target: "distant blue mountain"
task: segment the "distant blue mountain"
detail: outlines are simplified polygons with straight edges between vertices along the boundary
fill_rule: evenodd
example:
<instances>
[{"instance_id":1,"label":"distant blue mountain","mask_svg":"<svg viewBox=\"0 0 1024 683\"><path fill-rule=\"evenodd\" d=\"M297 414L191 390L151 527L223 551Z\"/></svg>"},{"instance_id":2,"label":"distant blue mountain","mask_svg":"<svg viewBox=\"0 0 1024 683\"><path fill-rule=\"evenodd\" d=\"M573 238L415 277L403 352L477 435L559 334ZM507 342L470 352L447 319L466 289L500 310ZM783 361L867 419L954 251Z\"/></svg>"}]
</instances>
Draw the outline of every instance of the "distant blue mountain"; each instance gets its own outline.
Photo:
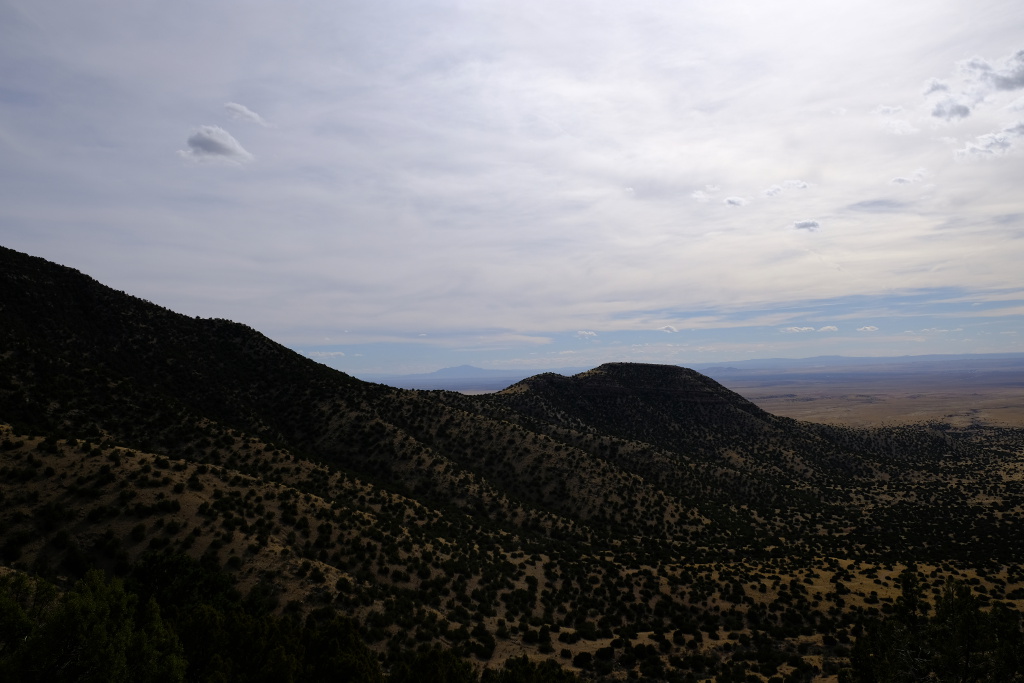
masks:
<instances>
[{"instance_id":1,"label":"distant blue mountain","mask_svg":"<svg viewBox=\"0 0 1024 683\"><path fill-rule=\"evenodd\" d=\"M485 369L470 365L463 365L454 367L444 368L433 372L403 375L363 375L358 378L365 380L399 388L432 390L439 389L457 391L481 392L498 391L527 378L546 372L550 372L570 376L591 369L587 367L573 367L543 370L539 369Z\"/></svg>"},{"instance_id":2,"label":"distant blue mountain","mask_svg":"<svg viewBox=\"0 0 1024 683\"><path fill-rule=\"evenodd\" d=\"M431 373L427 373L420 375L409 375L408 377L468 378L475 377L491 377L515 375L521 374L519 371L485 369L466 364L458 366L440 369Z\"/></svg>"}]
</instances>

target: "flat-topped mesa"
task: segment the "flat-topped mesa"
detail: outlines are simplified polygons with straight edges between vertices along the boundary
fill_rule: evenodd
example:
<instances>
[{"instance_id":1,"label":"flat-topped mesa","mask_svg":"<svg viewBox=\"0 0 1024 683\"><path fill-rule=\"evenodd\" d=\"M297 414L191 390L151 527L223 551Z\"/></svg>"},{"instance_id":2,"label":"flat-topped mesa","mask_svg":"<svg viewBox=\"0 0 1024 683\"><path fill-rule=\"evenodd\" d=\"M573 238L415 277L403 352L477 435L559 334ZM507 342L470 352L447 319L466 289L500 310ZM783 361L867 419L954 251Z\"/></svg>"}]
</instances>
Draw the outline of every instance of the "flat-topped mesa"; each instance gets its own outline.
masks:
<instances>
[{"instance_id":1,"label":"flat-topped mesa","mask_svg":"<svg viewBox=\"0 0 1024 683\"><path fill-rule=\"evenodd\" d=\"M580 385L596 393L602 391L672 396L678 399L704 403L724 403L758 409L745 399L708 377L692 369L673 365L614 362L604 364L591 370L574 376Z\"/></svg>"},{"instance_id":2,"label":"flat-topped mesa","mask_svg":"<svg viewBox=\"0 0 1024 683\"><path fill-rule=\"evenodd\" d=\"M640 400L648 399L671 402L729 406L745 413L764 419L775 418L749 401L710 378L692 369L673 365L620 362L611 362L568 378L551 372L525 379L500 393L533 392L543 394L554 392L570 392L580 397L607 398L630 396Z\"/></svg>"},{"instance_id":3,"label":"flat-topped mesa","mask_svg":"<svg viewBox=\"0 0 1024 683\"><path fill-rule=\"evenodd\" d=\"M546 373L529 378L495 395L494 400L535 419L577 429L586 424L588 430L675 448L695 440L724 446L751 435L783 428L784 419L773 416L705 375L680 366L618 362L605 364L586 372L570 377Z\"/></svg>"}]
</instances>

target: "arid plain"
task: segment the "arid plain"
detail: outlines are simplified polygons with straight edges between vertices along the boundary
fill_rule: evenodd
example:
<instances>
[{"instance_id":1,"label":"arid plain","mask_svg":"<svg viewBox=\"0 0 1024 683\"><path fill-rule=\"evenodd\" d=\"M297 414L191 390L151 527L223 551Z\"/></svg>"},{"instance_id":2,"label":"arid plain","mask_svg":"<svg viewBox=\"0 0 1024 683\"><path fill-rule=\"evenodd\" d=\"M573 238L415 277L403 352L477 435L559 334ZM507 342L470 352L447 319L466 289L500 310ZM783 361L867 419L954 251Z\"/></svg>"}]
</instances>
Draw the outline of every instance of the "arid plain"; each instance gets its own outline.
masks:
<instances>
[{"instance_id":1,"label":"arid plain","mask_svg":"<svg viewBox=\"0 0 1024 683\"><path fill-rule=\"evenodd\" d=\"M991 359L976 357L971 359L896 362L888 360L876 364L852 365L823 363L814 367L769 368L704 371L726 386L771 413L796 419L858 427L905 424L939 421L955 427L980 426L1024 427L1024 361L1014 358Z\"/></svg>"}]
</instances>

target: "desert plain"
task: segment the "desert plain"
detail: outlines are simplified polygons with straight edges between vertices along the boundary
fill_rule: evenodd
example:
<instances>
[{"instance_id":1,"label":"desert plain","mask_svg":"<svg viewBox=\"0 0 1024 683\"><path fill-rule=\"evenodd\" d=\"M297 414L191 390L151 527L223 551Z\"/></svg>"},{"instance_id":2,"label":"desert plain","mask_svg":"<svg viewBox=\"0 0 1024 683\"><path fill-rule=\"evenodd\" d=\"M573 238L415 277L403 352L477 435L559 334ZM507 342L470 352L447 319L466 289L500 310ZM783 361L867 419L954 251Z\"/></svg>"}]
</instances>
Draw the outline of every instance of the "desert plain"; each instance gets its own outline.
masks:
<instances>
[{"instance_id":1,"label":"desert plain","mask_svg":"<svg viewBox=\"0 0 1024 683\"><path fill-rule=\"evenodd\" d=\"M960 428L972 426L1024 427L1024 361L1015 358L993 359L975 357L974 359L885 361L860 365L823 362L819 365L703 371L768 412L800 420L857 427L942 422Z\"/></svg>"}]
</instances>

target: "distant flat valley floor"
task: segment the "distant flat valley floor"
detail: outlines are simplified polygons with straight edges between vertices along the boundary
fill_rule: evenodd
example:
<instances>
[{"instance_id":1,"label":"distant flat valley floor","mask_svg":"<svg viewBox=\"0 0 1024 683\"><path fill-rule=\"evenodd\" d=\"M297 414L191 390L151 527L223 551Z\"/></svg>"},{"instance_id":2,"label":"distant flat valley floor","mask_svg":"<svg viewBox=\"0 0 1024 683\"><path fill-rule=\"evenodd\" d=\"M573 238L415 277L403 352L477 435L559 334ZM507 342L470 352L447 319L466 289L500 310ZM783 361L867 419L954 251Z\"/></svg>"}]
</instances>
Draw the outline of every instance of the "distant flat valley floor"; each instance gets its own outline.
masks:
<instances>
[{"instance_id":1,"label":"distant flat valley floor","mask_svg":"<svg viewBox=\"0 0 1024 683\"><path fill-rule=\"evenodd\" d=\"M969 425L1024 427L1024 363L1019 361L963 362L936 361L855 366L841 366L724 370L704 371L729 389L735 391L768 412L801 420L856 426L872 426L943 421L961 428Z\"/></svg>"}]
</instances>

